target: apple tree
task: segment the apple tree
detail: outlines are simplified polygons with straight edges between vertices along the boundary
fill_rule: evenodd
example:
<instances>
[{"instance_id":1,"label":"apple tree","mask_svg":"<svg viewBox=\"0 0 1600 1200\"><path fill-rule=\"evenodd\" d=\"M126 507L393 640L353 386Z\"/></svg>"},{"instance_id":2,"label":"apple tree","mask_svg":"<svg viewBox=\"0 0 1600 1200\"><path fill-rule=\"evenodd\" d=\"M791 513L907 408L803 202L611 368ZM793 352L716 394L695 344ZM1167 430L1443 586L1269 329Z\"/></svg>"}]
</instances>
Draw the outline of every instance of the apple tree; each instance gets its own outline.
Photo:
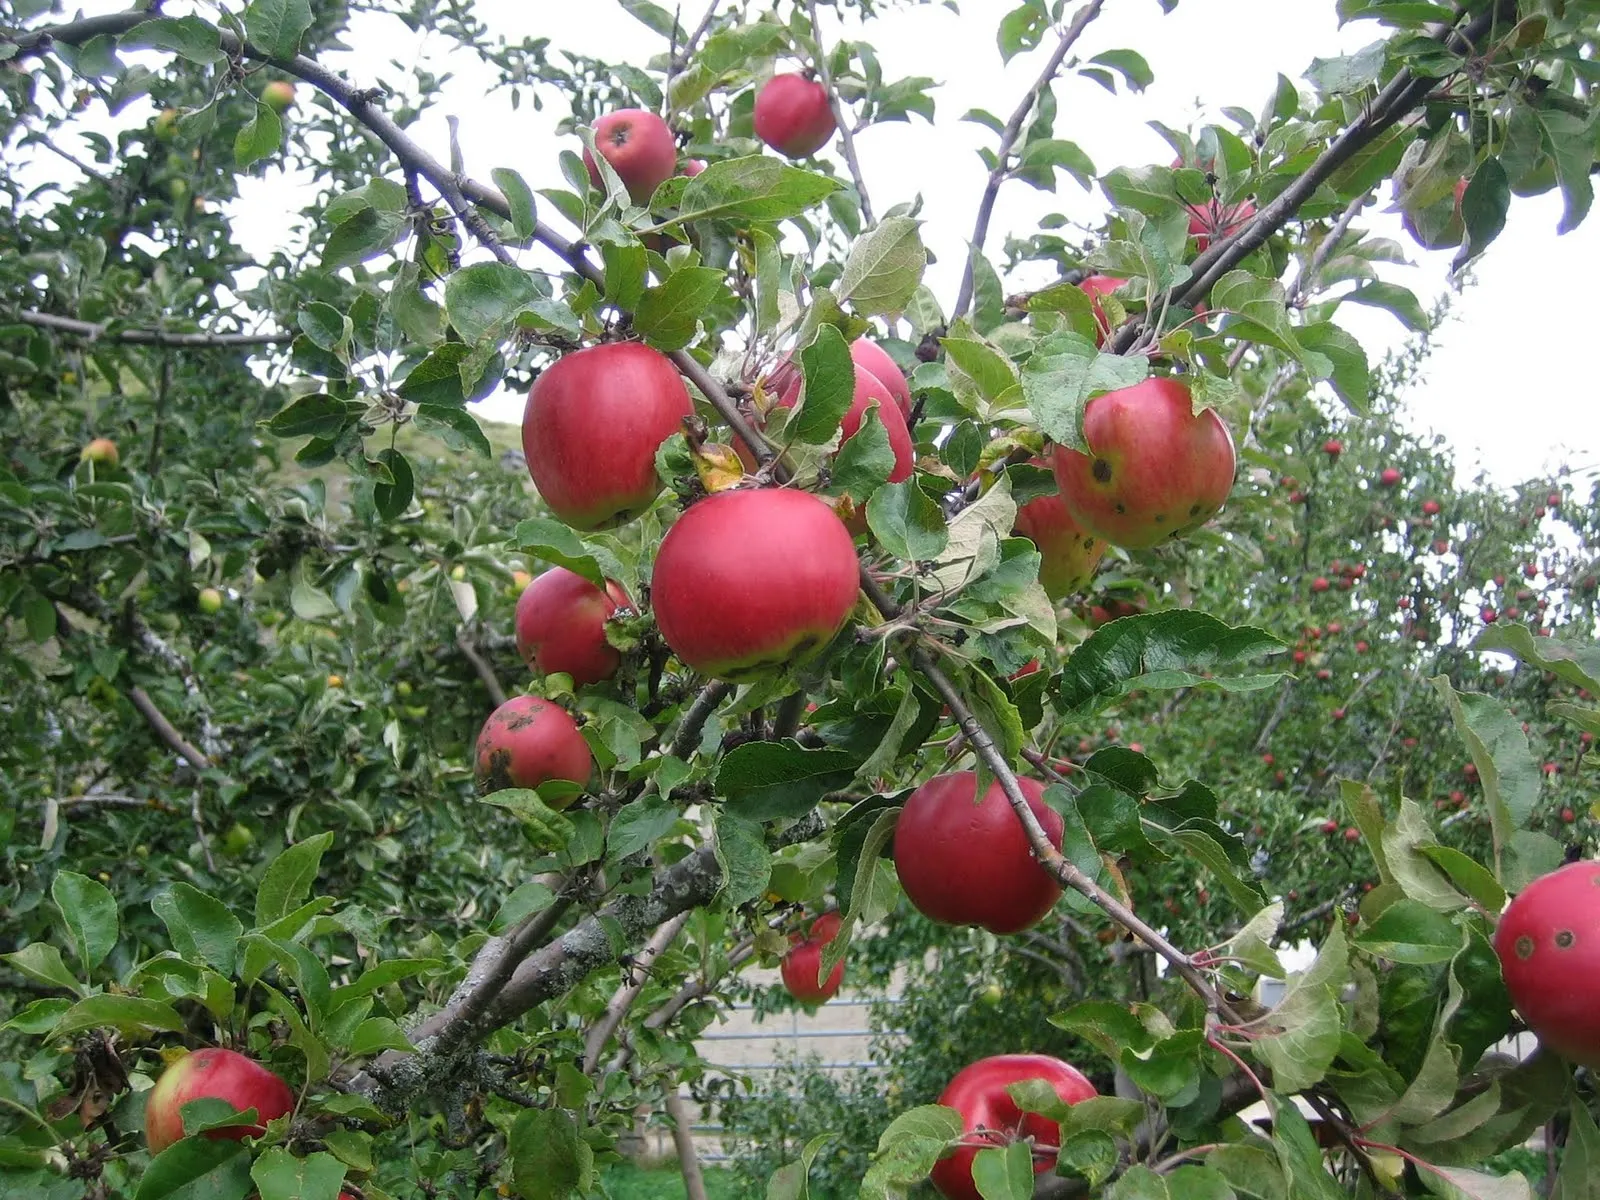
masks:
<instances>
[{"instance_id":1,"label":"apple tree","mask_svg":"<svg viewBox=\"0 0 1600 1200\"><path fill-rule=\"evenodd\" d=\"M1395 196L1413 241L1471 264L1527 194L1560 189L1569 229L1588 214L1595 149L1589 61L1600 13L1580 0L1340 3L1386 38L1197 129L1161 126L1172 162L1097 166L1074 142L1053 90L1070 73L1118 91L1147 83L1139 51L1096 41L1104 0L1027 0L998 23L999 52L1039 60L1026 92L968 116L994 133L956 294L933 290L916 194L868 195L855 137L868 124L942 118L931 79L895 78L823 13L874 18L874 3L709 5L697 24L646 0L621 5L661 38L648 63L606 63L507 38L457 5L154 4L67 18L45 0L10 0L0 40L6 190L0 372L7 817L0 1167L9 1195L314 1198L590 1194L641 1105L668 1107L706 1074L693 1043L747 964L803 954L821 992L850 956L907 952L872 934L904 896L950 946L968 930L1017 948L1049 921L1090 932L1074 979L998 997L1013 1040L908 1096L849 1186L879 1198L932 1182L945 1196L1530 1196L1527 1178L1486 1168L1541 1128L1566 1149L1556 1187L1580 1195L1599 1136L1587 1106L1600 1029L1587 1001L1600 925L1577 823L1550 816L1599 720L1587 519L1565 485L1543 498L1571 531L1538 552L1504 496L1452 488L1441 460L1394 434L1389 373L1338 322L1344 305L1378 306L1421 328L1428 314L1384 269L1405 251L1362 221L1380 191ZM414 132L441 80L362 52L372 18L475 56L513 98L571 107L549 187ZM242 177L283 168L312 181L296 243L264 254L229 215ZM1091 187L1107 205L1093 237L990 228L1002 187ZM519 451L467 408L504 387L528 393ZM775 1170L768 1194L802 1197L830 1142L819 1136ZM1265 762L1275 730L1299 727L1305 762ZM1524 1061L1491 1050L1521 1027L1545 1043ZM1446 762L1477 785L1438 809ZM1047 1056L1027 1040L1045 1017L1062 1037ZM1280 949L1306 939L1316 957L1291 971ZM1237 1116L1262 1103L1270 1132Z\"/></svg>"}]
</instances>

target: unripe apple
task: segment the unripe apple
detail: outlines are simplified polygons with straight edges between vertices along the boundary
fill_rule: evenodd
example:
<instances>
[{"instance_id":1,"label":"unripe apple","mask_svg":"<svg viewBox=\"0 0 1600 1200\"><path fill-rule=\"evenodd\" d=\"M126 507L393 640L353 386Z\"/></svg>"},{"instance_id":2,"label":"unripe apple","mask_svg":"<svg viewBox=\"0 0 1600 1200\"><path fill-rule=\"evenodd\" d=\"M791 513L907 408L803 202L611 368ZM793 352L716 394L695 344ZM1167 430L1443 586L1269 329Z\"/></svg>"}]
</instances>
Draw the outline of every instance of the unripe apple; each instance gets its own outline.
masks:
<instances>
[{"instance_id":1,"label":"unripe apple","mask_svg":"<svg viewBox=\"0 0 1600 1200\"><path fill-rule=\"evenodd\" d=\"M475 749L476 775L479 791L486 794L506 788L537 788L555 780L565 780L583 786L592 772L592 754L572 717L558 705L537 696L522 695L511 698L492 713L480 730ZM576 796L549 801L552 807L562 808L572 803Z\"/></svg>"},{"instance_id":2,"label":"unripe apple","mask_svg":"<svg viewBox=\"0 0 1600 1200\"><path fill-rule=\"evenodd\" d=\"M1209 408L1195 415L1188 386L1175 378L1150 378L1137 385L1104 394L1089 401L1084 414L1084 429L1089 455L1058 445L1053 466L1063 499L1082 528L1113 544L1132 549L1149 547L1199 528L1221 508L1232 488L1236 455L1229 431L1217 413Z\"/></svg>"},{"instance_id":3,"label":"unripe apple","mask_svg":"<svg viewBox=\"0 0 1600 1200\"><path fill-rule=\"evenodd\" d=\"M199 590L196 600L197 608L204 614L211 615L220 611L224 603L224 596L218 589L211 587L206 587Z\"/></svg>"},{"instance_id":4,"label":"unripe apple","mask_svg":"<svg viewBox=\"0 0 1600 1200\"><path fill-rule=\"evenodd\" d=\"M289 1086L276 1074L238 1052L222 1048L205 1048L185 1055L166 1069L148 1095L145 1110L146 1139L152 1153L157 1154L183 1137L182 1105L199 1099L216 1098L227 1102L240 1112L255 1108L261 1124L226 1127L207 1131L205 1137L216 1140L234 1140L265 1134L265 1123L291 1112L295 1101Z\"/></svg>"},{"instance_id":5,"label":"unripe apple","mask_svg":"<svg viewBox=\"0 0 1600 1200\"><path fill-rule=\"evenodd\" d=\"M1008 1089L1011 1084L1038 1079L1050 1085L1062 1101L1071 1106L1098 1095L1090 1081L1066 1062L1046 1055L1012 1054L984 1058L967 1066L951 1080L936 1103L955 1109L962 1117L963 1137L957 1151L939 1160L931 1171L931 1181L946 1200L982 1200L973 1178L973 1162L980 1150L990 1147L1003 1147L1028 1138L1034 1144L1033 1167L1035 1175L1050 1171L1056 1162L1055 1146L1060 1139L1060 1125L1046 1116L1020 1110Z\"/></svg>"},{"instance_id":6,"label":"unripe apple","mask_svg":"<svg viewBox=\"0 0 1600 1200\"><path fill-rule=\"evenodd\" d=\"M332 690L338 690L343 688L345 682L342 676L338 674L329 674L326 678L326 686Z\"/></svg>"},{"instance_id":7,"label":"unripe apple","mask_svg":"<svg viewBox=\"0 0 1600 1200\"><path fill-rule=\"evenodd\" d=\"M807 1004L821 1004L837 993L842 983L844 972L844 961L838 962L825 980L820 979L823 948L834 940L843 922L837 911L818 916L804 936L797 934L791 935L791 948L785 955L780 965L780 973L784 986L793 997Z\"/></svg>"},{"instance_id":8,"label":"unripe apple","mask_svg":"<svg viewBox=\"0 0 1600 1200\"><path fill-rule=\"evenodd\" d=\"M1101 297L1114 292L1129 281L1123 278L1101 275L1092 275L1082 280L1077 286L1090 298L1092 311L1097 325L1095 340L1096 347L1103 346L1106 338L1112 332L1111 323L1102 305Z\"/></svg>"},{"instance_id":9,"label":"unripe apple","mask_svg":"<svg viewBox=\"0 0 1600 1200\"><path fill-rule=\"evenodd\" d=\"M904 418L909 421L913 407L909 384L903 371L891 356L876 343L864 336L855 340L850 347L851 358L856 366L869 372L889 391Z\"/></svg>"},{"instance_id":10,"label":"unripe apple","mask_svg":"<svg viewBox=\"0 0 1600 1200\"><path fill-rule=\"evenodd\" d=\"M518 595L532 582L533 576L525 570L517 569L512 572L512 585Z\"/></svg>"},{"instance_id":11,"label":"unripe apple","mask_svg":"<svg viewBox=\"0 0 1600 1200\"><path fill-rule=\"evenodd\" d=\"M295 87L292 82L284 80L276 80L266 84L261 93L261 102L280 115L294 103L295 95Z\"/></svg>"},{"instance_id":12,"label":"unripe apple","mask_svg":"<svg viewBox=\"0 0 1600 1200\"><path fill-rule=\"evenodd\" d=\"M457 582L462 582L466 580L468 572L465 564L457 564L451 568L449 575L450 579Z\"/></svg>"},{"instance_id":13,"label":"unripe apple","mask_svg":"<svg viewBox=\"0 0 1600 1200\"><path fill-rule=\"evenodd\" d=\"M798 74L780 74L772 77L761 88L754 103L753 120L755 133L765 144L790 158L806 158L825 146L836 131L836 122L826 89L820 83Z\"/></svg>"},{"instance_id":14,"label":"unripe apple","mask_svg":"<svg viewBox=\"0 0 1600 1200\"><path fill-rule=\"evenodd\" d=\"M655 466L656 451L693 411L687 389L668 357L639 342L601 344L565 355L540 374L529 393L522 425L523 447L531 479L553 514L567 524L587 532L611 527L632 519L650 505L662 487Z\"/></svg>"},{"instance_id":15,"label":"unripe apple","mask_svg":"<svg viewBox=\"0 0 1600 1200\"><path fill-rule=\"evenodd\" d=\"M632 605L621 586L609 580L604 591L584 577L562 567L553 567L531 581L518 599L515 615L515 634L518 651L532 669L542 674L566 673L579 687L613 677L621 663L621 655L606 641L606 620L620 607Z\"/></svg>"},{"instance_id":16,"label":"unripe apple","mask_svg":"<svg viewBox=\"0 0 1600 1200\"><path fill-rule=\"evenodd\" d=\"M152 132L157 139L163 141L169 141L175 136L178 128L179 112L173 108L166 108L156 115L152 123Z\"/></svg>"},{"instance_id":17,"label":"unripe apple","mask_svg":"<svg viewBox=\"0 0 1600 1200\"><path fill-rule=\"evenodd\" d=\"M661 635L680 660L696 671L729 681L749 678L773 666L801 661L824 648L841 629L856 604L860 570L851 536L827 503L813 495L795 490L740 488L713 494L689 508L666 534L658 551L652 583L652 603Z\"/></svg>"},{"instance_id":18,"label":"unripe apple","mask_svg":"<svg viewBox=\"0 0 1600 1200\"><path fill-rule=\"evenodd\" d=\"M594 141L601 154L617 173L635 204L647 205L658 186L675 174L677 161L676 143L670 127L655 113L639 109L621 109L600 117L593 125ZM603 187L599 168L586 148L583 158L595 187Z\"/></svg>"},{"instance_id":19,"label":"unripe apple","mask_svg":"<svg viewBox=\"0 0 1600 1200\"><path fill-rule=\"evenodd\" d=\"M1080 528L1058 490L1051 494L1034 498L1018 508L1013 532L1032 541L1041 555L1039 581L1050 598L1057 602L1084 589L1088 584L1106 551L1107 543ZM1048 466L1047 460L1037 458L1032 461L1037 465Z\"/></svg>"},{"instance_id":20,"label":"unripe apple","mask_svg":"<svg viewBox=\"0 0 1600 1200\"><path fill-rule=\"evenodd\" d=\"M906 802L896 823L893 853L900 882L910 902L925 916L945 924L979 926L1000 934L1020 932L1041 920L1061 896L1058 883L1035 858L1027 836L999 782L992 782L980 802L974 804L977 780L974 772L958 772L937 776L920 786ZM1059 848L1064 828L1061 816L1042 802L1044 784L1022 777L1017 781L1029 806L1052 844Z\"/></svg>"},{"instance_id":21,"label":"unripe apple","mask_svg":"<svg viewBox=\"0 0 1600 1200\"><path fill-rule=\"evenodd\" d=\"M89 441L80 451L80 461L91 462L95 464L115 468L119 463L119 451L115 442L108 438L100 437Z\"/></svg>"}]
</instances>

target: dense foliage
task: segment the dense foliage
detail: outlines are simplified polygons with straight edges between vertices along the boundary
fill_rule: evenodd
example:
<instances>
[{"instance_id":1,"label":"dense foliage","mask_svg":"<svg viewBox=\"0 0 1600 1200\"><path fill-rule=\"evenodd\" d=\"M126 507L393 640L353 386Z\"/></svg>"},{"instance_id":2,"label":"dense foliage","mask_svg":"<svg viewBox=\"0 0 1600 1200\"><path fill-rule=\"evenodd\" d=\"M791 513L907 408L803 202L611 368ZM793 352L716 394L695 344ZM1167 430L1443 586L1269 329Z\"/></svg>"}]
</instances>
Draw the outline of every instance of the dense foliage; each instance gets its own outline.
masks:
<instances>
[{"instance_id":1,"label":"dense foliage","mask_svg":"<svg viewBox=\"0 0 1600 1200\"><path fill-rule=\"evenodd\" d=\"M868 42L832 41L815 2L712 6L696 27L647 0L621 5L662 38L652 62L612 65L505 40L454 5L354 5L479 56L517 98L572 109L560 186L536 190L509 168L471 179L453 151L407 134L440 80L371 61L347 79L318 62L351 31L347 6L278 0L65 17L51 0L0 1L0 612L0 912L0 1192L29 1196L289 1198L589 1195L639 1110L706 1083L694 1043L747 963L776 961L806 916L837 906L844 924L822 955L879 977L910 967L887 1123L858 1083L802 1107L807 1138L770 1106L745 1122L772 1196L905 1194L962 1135L960 1114L932 1103L954 1070L991 1051L1047 1050L1077 1061L1103 1095L1069 1109L1037 1086L1014 1098L1063 1124L1038 1187L1112 1197L1530 1196L1513 1153L1539 1128L1566 1145L1560 1195L1584 1195L1599 1146L1587 1074L1546 1051L1518 1063L1490 1050L1518 1027L1489 938L1507 897L1585 848L1593 831L1580 777L1596 711L1594 500L1561 480L1458 489L1446 457L1398 432L1393 397L1422 350L1377 369L1336 319L1346 303L1383 307L1420 334L1431 319L1383 270L1407 250L1363 227L1362 210L1391 185L1414 241L1474 260L1516 214L1515 196L1561 189L1569 229L1587 216L1596 146L1590 85L1600 6L1583 0L1340 3L1388 39L1171 140L1173 165L1097 167L1072 140L1051 88L1063 73L1139 90L1150 70L1136 50L1094 44L1102 1L1026 0L999 24L1001 55L1034 54L1044 70L1010 119L968 113L997 137L960 295L934 295L914 195L866 196L852 135L872 122L945 119L930 79L887 79ZM973 770L1065 894L1037 930L1003 934L933 927L907 912L893 865L893 830L912 789L951 769ZM624 341L673 368L646 386L676 431L646 443L621 419L554 453L523 431L538 497L514 443L466 407L503 386L561 402L554 365ZM529 674L517 646L516 604L532 573L560 566L627 599L602 628L621 665L609 679ZM1149 494L1104 497L1103 566L1082 595L1050 597L1018 510L1067 486L1074 453L1089 492L1149 471ZM514 788L474 744L490 710L524 689L575 714L596 770L585 786L548 773ZM142 1134L155 1080L211 1045L247 1052L289 1082L294 1107L279 1117L215 1095L163 1115L190 1134L153 1154ZM308 249L254 260L228 216L238 177L284 166L309 176ZM787 164L757 139L756 93L798 63L830 96L838 156ZM1006 233L1001 267L986 256L994 194L1007 181L1097 188L1109 204L1097 237L1074 245L1057 219ZM663 540L778 484L827 499L804 510L835 542L786 549L784 522L712 537L683 531L673 571L655 572ZM1096 402L1160 379L1176 457L1090 443ZM973 1171L987 1200L1031 1193L1033 1146L983 1148ZM635 106L639 141L665 129L674 177L642 178L599 118ZM607 481L642 451L644 476L556 515L552 474ZM903 400L851 357L868 332L910 379ZM1012 295L1008 272L1044 261L1059 281ZM1313 963L1287 971L1275 948L1315 942ZM1261 978L1287 981L1270 1012L1257 1003ZM1265 1101L1272 1137L1235 1114ZM1040 780L1042 819L1014 773Z\"/></svg>"}]
</instances>

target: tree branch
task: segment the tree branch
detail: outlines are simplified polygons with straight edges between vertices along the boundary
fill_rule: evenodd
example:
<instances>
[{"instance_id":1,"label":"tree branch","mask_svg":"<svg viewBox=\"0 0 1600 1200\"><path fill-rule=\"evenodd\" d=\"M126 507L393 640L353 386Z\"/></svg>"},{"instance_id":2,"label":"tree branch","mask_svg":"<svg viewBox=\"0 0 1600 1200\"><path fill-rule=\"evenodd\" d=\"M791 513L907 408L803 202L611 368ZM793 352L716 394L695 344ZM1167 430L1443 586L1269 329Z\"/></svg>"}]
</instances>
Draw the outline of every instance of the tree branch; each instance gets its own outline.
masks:
<instances>
[{"instance_id":1,"label":"tree branch","mask_svg":"<svg viewBox=\"0 0 1600 1200\"><path fill-rule=\"evenodd\" d=\"M815 65L826 93L829 105L840 135L845 159L858 195L860 210L865 224L870 227L875 224L870 201L861 171L854 143L854 135L834 86L827 60L827 52L822 45L816 0L806 0L812 35L817 51Z\"/></svg>"},{"instance_id":2,"label":"tree branch","mask_svg":"<svg viewBox=\"0 0 1600 1200\"><path fill-rule=\"evenodd\" d=\"M457 634L456 644L458 648L471 665L486 689L496 709L507 702L507 695L492 666L478 651L472 644L464 629Z\"/></svg>"},{"instance_id":3,"label":"tree branch","mask_svg":"<svg viewBox=\"0 0 1600 1200\"><path fill-rule=\"evenodd\" d=\"M134 706L163 742L198 771L209 770L213 764L207 756L184 737L159 709L143 688L137 686L130 689L128 695Z\"/></svg>"},{"instance_id":4,"label":"tree branch","mask_svg":"<svg viewBox=\"0 0 1600 1200\"><path fill-rule=\"evenodd\" d=\"M981 197L962 281L951 315L952 320L964 316L973 298L975 258L982 252L1000 187L1010 171L1010 156L1023 126L1045 89L1049 87L1071 48L1087 27L1100 13L1105 0L1091 0L1076 15L1071 23L1063 32L1045 67L1012 114L1002 132L994 167L990 173Z\"/></svg>"},{"instance_id":5,"label":"tree branch","mask_svg":"<svg viewBox=\"0 0 1600 1200\"><path fill-rule=\"evenodd\" d=\"M682 717L669 748L668 753L679 759L686 759L693 753L705 724L720 703L734 691L734 684L722 681L715 681L703 688Z\"/></svg>"},{"instance_id":6,"label":"tree branch","mask_svg":"<svg viewBox=\"0 0 1600 1200\"><path fill-rule=\"evenodd\" d=\"M599 1065L604 1047L620 1025L648 982L650 967L678 935L692 915L692 911L685 911L660 926L639 951L633 955L630 968L634 973L631 979L626 977L610 999L602 1016L586 1033L585 1052L581 1067L583 1074L592 1074Z\"/></svg>"},{"instance_id":7,"label":"tree branch","mask_svg":"<svg viewBox=\"0 0 1600 1200\"><path fill-rule=\"evenodd\" d=\"M98 324L53 314L23 310L12 315L23 324L82 338L91 342L100 341L121 344L146 345L181 348L217 348L267 346L291 342L295 335L287 331L258 334L232 333L179 333L137 328L116 328L113 323Z\"/></svg>"}]
</instances>

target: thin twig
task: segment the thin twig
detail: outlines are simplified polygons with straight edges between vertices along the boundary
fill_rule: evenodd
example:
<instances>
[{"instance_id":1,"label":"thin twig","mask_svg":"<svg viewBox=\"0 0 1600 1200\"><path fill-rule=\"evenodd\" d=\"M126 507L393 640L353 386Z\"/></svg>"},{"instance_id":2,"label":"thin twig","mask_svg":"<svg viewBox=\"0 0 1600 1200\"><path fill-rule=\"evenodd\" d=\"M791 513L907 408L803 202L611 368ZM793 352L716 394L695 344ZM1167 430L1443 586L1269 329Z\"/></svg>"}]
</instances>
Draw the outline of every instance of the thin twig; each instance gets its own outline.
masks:
<instances>
[{"instance_id":1,"label":"thin twig","mask_svg":"<svg viewBox=\"0 0 1600 1200\"><path fill-rule=\"evenodd\" d=\"M592 1074L598 1066L605 1046L620 1025L648 982L650 967L678 935L692 915L692 911L684 911L661 925L640 950L632 956L631 970L635 973L631 979L626 976L613 995L600 1019L593 1024L586 1035L584 1057L580 1068L585 1075Z\"/></svg>"},{"instance_id":2,"label":"thin twig","mask_svg":"<svg viewBox=\"0 0 1600 1200\"><path fill-rule=\"evenodd\" d=\"M835 89L827 59L827 52L821 40L816 0L806 0L813 41L817 51L815 65L841 138L844 156L857 193L861 214L866 226L874 226L875 220L854 144L854 134Z\"/></svg>"},{"instance_id":3,"label":"thin twig","mask_svg":"<svg viewBox=\"0 0 1600 1200\"><path fill-rule=\"evenodd\" d=\"M467 635L464 629L457 634L456 645L473 668L489 695L494 706L498 708L507 702L507 695L492 666L479 652Z\"/></svg>"},{"instance_id":4,"label":"thin twig","mask_svg":"<svg viewBox=\"0 0 1600 1200\"><path fill-rule=\"evenodd\" d=\"M257 347L291 342L295 334L285 331L256 334L232 333L181 333L139 328L114 328L110 322L98 324L53 314L25 310L11 314L21 323L82 338L92 342L100 341L112 343L189 348Z\"/></svg>"},{"instance_id":5,"label":"thin twig","mask_svg":"<svg viewBox=\"0 0 1600 1200\"><path fill-rule=\"evenodd\" d=\"M1012 114L1002 132L994 167L990 173L981 197L962 281L951 316L952 320L964 316L973 297L976 257L982 253L999 189L1010 172L1010 156L1023 126L1044 91L1051 83L1073 45L1101 11L1105 0L1090 0L1063 32L1045 67Z\"/></svg>"},{"instance_id":6,"label":"thin twig","mask_svg":"<svg viewBox=\"0 0 1600 1200\"><path fill-rule=\"evenodd\" d=\"M694 53L700 41L709 30L715 18L720 0L712 0L699 24L689 36L682 48L675 53L672 59L673 73L682 70Z\"/></svg>"},{"instance_id":7,"label":"thin twig","mask_svg":"<svg viewBox=\"0 0 1600 1200\"><path fill-rule=\"evenodd\" d=\"M145 690L137 686L130 689L128 694L131 702L162 741L198 771L209 770L213 764L205 754L185 738L159 709Z\"/></svg>"}]
</instances>

